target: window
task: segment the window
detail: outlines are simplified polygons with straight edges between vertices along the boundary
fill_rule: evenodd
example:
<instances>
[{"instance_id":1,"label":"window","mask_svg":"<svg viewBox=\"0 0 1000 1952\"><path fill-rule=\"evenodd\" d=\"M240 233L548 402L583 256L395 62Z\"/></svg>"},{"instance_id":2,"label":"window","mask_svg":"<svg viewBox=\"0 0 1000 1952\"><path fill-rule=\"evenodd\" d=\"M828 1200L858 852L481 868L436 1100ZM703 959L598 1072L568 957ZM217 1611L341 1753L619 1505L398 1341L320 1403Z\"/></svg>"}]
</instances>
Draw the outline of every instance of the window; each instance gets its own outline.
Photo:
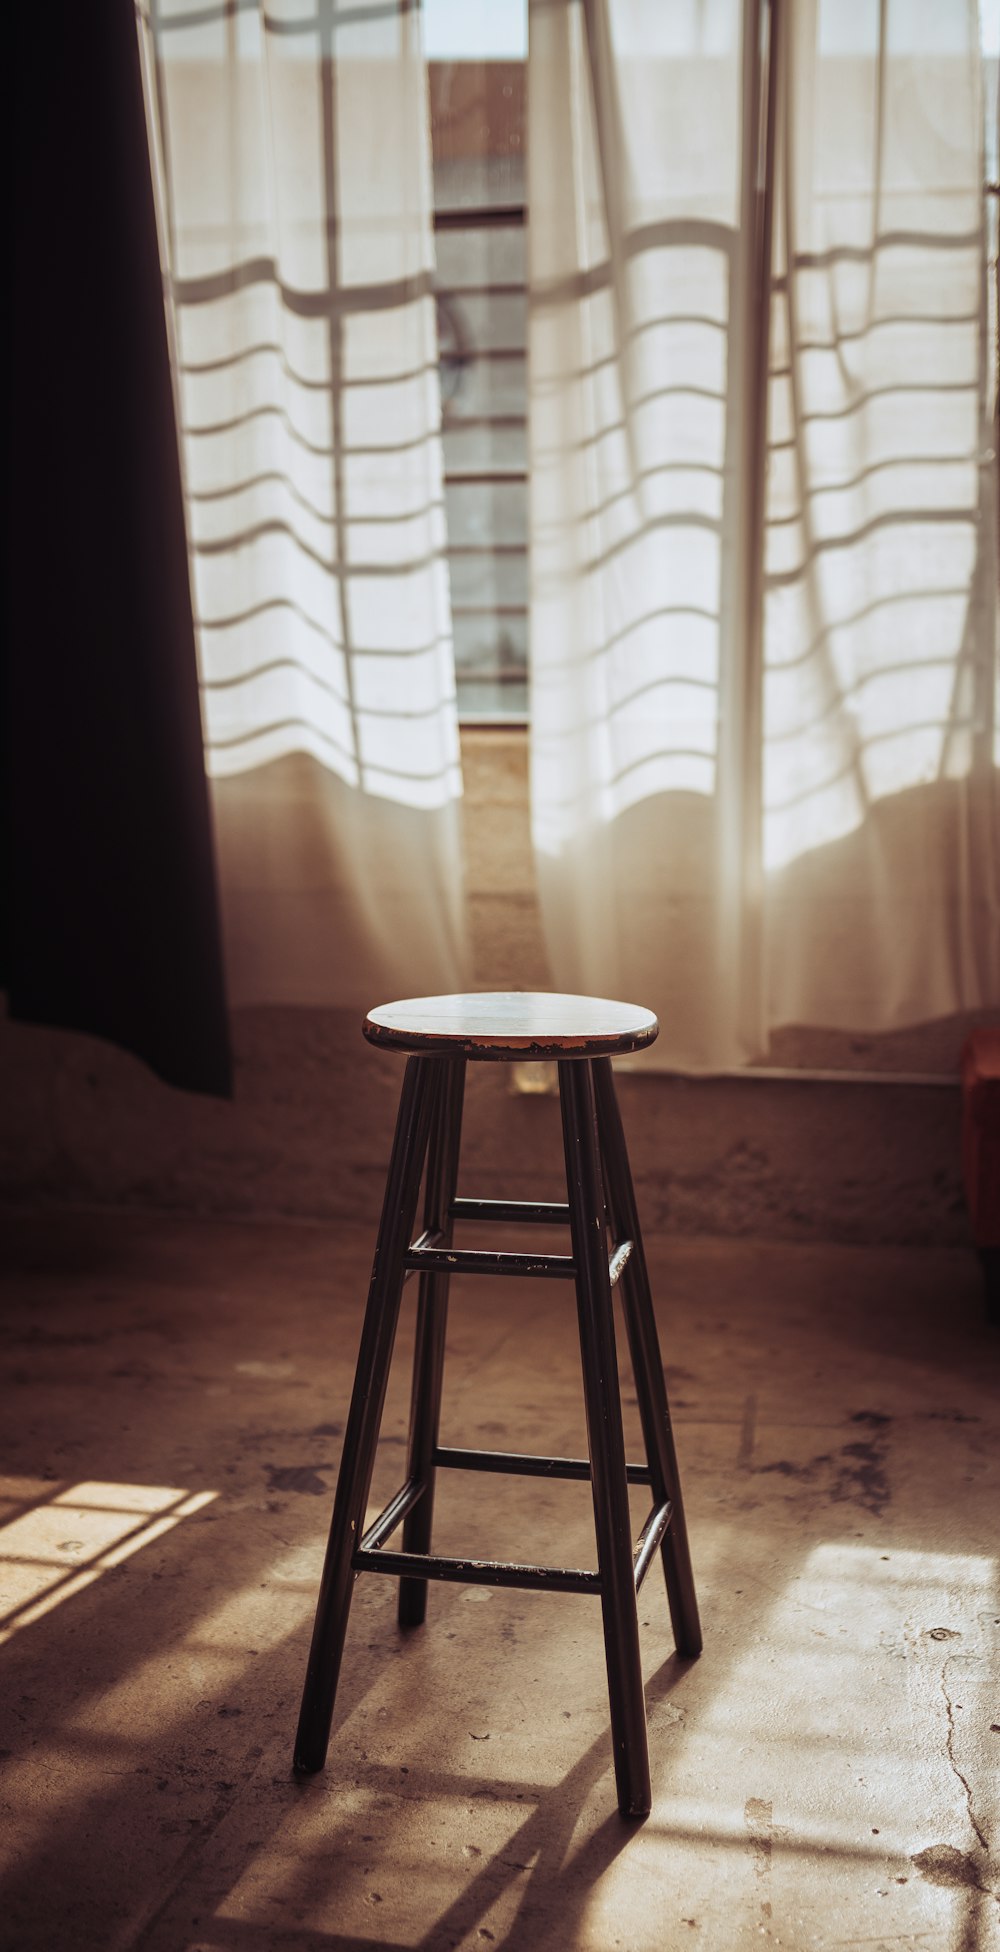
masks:
<instances>
[{"instance_id":1,"label":"window","mask_svg":"<svg viewBox=\"0 0 1000 1952\"><path fill-rule=\"evenodd\" d=\"M447 524L459 711L464 720L523 721L527 713L527 545L525 172L527 0L425 0L425 35L431 106Z\"/></svg>"}]
</instances>

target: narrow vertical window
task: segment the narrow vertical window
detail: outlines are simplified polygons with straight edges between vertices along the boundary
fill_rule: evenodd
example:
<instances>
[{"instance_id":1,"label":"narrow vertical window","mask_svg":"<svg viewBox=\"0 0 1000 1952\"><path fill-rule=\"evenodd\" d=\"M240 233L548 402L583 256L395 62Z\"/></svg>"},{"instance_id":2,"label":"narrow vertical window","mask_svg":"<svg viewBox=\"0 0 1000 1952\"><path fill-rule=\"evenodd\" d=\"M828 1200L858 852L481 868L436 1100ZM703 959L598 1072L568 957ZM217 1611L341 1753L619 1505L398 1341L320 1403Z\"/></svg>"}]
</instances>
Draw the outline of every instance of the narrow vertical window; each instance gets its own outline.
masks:
<instances>
[{"instance_id":1,"label":"narrow vertical window","mask_svg":"<svg viewBox=\"0 0 1000 1952\"><path fill-rule=\"evenodd\" d=\"M527 716L527 545L525 255L526 0L425 0L425 30L432 122L439 337L442 374L446 501L459 714L465 719L520 721Z\"/></svg>"}]
</instances>

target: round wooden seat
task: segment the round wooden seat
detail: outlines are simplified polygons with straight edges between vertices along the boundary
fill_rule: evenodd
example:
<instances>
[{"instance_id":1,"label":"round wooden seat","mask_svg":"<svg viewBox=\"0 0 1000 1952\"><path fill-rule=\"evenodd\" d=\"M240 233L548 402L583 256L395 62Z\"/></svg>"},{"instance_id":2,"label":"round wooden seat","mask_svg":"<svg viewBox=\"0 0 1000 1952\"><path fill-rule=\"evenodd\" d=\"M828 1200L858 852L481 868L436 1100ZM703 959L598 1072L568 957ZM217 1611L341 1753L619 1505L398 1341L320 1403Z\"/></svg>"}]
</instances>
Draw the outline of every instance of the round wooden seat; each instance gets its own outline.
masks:
<instances>
[{"instance_id":1,"label":"round wooden seat","mask_svg":"<svg viewBox=\"0 0 1000 1952\"><path fill-rule=\"evenodd\" d=\"M518 1061L585 1059L628 1053L653 1043L659 1031L656 1015L639 1006L586 996L532 992L487 992L405 999L373 1009L363 1022L364 1035L374 1044L410 1053L462 1055L473 1060Z\"/></svg>"}]
</instances>

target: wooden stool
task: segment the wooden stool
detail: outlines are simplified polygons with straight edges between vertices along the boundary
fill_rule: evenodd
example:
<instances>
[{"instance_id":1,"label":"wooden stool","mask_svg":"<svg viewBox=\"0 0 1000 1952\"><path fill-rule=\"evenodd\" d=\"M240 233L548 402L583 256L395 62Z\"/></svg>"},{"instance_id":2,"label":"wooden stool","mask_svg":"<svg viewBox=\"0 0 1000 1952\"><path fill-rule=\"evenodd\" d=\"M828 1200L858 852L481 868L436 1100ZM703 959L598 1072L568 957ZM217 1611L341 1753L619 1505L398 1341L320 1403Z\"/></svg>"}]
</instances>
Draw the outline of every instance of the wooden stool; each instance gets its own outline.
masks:
<instances>
[{"instance_id":1,"label":"wooden stool","mask_svg":"<svg viewBox=\"0 0 1000 1952\"><path fill-rule=\"evenodd\" d=\"M650 1011L570 994L501 993L435 997L398 1002L372 1011L363 1027L370 1042L410 1055L404 1078L297 1733L294 1767L310 1774L324 1765L355 1576L378 1571L400 1577L399 1622L407 1628L424 1620L428 1577L489 1586L592 1593L601 1598L619 1809L628 1818L648 1815L651 1796L636 1597L659 1547L678 1654L697 1657L702 1644L670 1417L644 1255L610 1059L652 1043L659 1027ZM438 1443L448 1288L452 1273L567 1278L575 1283L590 1460L444 1448ZM440 1467L591 1481L598 1557L597 1572L435 1556L430 1553L435 1471ZM557 1061L568 1204L457 1197L456 1190L465 1065L467 1061ZM404 1281L416 1270L420 1276L407 1477L380 1515L362 1535ZM570 1224L572 1255L462 1251L451 1245L455 1220ZM615 1285L621 1293L647 1461L642 1465L625 1461L612 1306ZM651 1486L652 1509L633 1552L628 1483ZM411 1239L425 1160L424 1231ZM384 1548L402 1522L402 1551Z\"/></svg>"}]
</instances>

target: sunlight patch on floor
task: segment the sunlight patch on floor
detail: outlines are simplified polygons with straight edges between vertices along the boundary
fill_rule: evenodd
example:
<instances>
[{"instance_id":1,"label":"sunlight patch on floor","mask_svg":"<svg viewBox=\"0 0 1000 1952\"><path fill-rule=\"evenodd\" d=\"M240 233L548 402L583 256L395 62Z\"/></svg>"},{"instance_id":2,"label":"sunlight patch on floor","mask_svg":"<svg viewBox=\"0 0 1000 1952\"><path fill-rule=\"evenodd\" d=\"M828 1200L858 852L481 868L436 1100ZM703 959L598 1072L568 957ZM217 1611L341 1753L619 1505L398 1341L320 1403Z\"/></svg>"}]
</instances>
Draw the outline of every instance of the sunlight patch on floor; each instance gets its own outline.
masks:
<instances>
[{"instance_id":1,"label":"sunlight patch on floor","mask_svg":"<svg viewBox=\"0 0 1000 1952\"><path fill-rule=\"evenodd\" d=\"M2 1486L4 1508L17 1511L0 1529L0 1645L99 1579L104 1574L214 1500L219 1494L210 1490L193 1493L180 1488L88 1481L54 1492L48 1484L41 1499L39 1480L24 1480L19 1501L17 1480L5 1479Z\"/></svg>"}]
</instances>

